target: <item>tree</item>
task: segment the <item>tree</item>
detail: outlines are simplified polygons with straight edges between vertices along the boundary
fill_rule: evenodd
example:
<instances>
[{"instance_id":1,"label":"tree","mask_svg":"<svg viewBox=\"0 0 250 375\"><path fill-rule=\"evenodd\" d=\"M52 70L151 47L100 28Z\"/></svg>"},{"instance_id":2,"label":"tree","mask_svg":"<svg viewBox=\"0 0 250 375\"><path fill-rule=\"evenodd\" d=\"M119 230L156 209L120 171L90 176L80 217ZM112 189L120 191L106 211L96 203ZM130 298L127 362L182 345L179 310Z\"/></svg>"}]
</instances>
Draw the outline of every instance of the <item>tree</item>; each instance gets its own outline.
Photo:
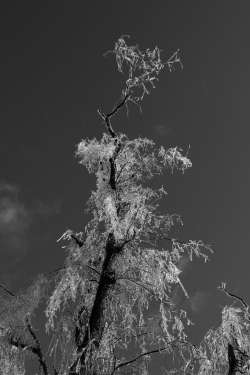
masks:
<instances>
[{"instance_id":1,"label":"tree","mask_svg":"<svg viewBox=\"0 0 250 375\"><path fill-rule=\"evenodd\" d=\"M234 375L239 374L250 374L250 322L249 307L244 299L228 291L225 283L222 283L219 289L232 299L240 303L240 306L236 306L232 305L224 307L222 311L222 321L220 326L216 329L210 329L204 337L199 347L193 347L192 352L186 365L186 374L193 374L205 375L220 374Z\"/></svg>"},{"instance_id":2,"label":"tree","mask_svg":"<svg viewBox=\"0 0 250 375\"><path fill-rule=\"evenodd\" d=\"M92 217L81 233L69 229L60 237L67 254L63 267L45 276L40 276L25 292L15 295L6 288L2 300L3 309L0 320L1 335L0 350L0 374L25 374L25 359L29 355L37 358L41 374L82 375L148 374L149 361L154 353L160 353L168 358L173 354L176 361L169 359L177 369L166 373L201 374L212 374L225 373L230 362L231 375L235 369L247 367L244 355L248 356L247 322L247 305L242 309L230 307L224 309L221 327L208 333L198 348L189 342L184 328L191 323L186 313L173 304L173 292L177 286L188 296L180 278L179 264L182 257L187 255L191 261L195 255L206 260L211 249L201 241L190 240L186 242L175 239L173 234L176 226L182 223L180 215L161 212L159 202L167 194L164 187L154 189L144 185L146 181L166 170L172 173L176 170L182 172L191 167L191 162L179 147L157 147L153 141L146 138L138 138L130 140L127 135L115 131L110 121L122 110L134 104L140 108L143 98L155 84L160 72L165 68L171 71L177 63L182 67L178 50L167 61L163 61L158 47L141 51L138 46L128 45L126 36L121 36L110 53L115 56L118 71L128 75L119 101L109 113L97 110L106 130L100 139L82 140L78 145L76 154L81 164L96 176L96 190L92 192L87 204L87 211ZM52 336L48 351L50 361L44 354L33 326L34 314L41 300L46 302L46 331ZM159 313L150 315L153 305Z\"/></svg>"}]
</instances>

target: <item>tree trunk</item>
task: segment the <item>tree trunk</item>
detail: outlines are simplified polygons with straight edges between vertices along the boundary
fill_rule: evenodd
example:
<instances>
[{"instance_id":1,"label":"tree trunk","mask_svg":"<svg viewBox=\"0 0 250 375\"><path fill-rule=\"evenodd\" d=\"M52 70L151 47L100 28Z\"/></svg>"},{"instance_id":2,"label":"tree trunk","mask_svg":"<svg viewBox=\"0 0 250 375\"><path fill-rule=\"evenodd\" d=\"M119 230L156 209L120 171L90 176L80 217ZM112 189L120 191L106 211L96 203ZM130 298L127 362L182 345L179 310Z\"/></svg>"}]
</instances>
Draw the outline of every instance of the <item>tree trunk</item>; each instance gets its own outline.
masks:
<instances>
[{"instance_id":1,"label":"tree trunk","mask_svg":"<svg viewBox=\"0 0 250 375\"><path fill-rule=\"evenodd\" d=\"M87 367L85 363L86 354L85 350L90 342L92 341L94 351L98 350L105 325L105 304L110 290L116 281L116 277L113 265L115 259L121 250L121 247L117 246L115 242L114 234L110 233L107 240L105 250L105 257L97 290L91 313L89 319L88 327L85 328L85 333L82 342L78 342L77 351L78 355L77 359L70 368L69 375L77 375L75 374L85 375L89 374ZM80 364L80 372L76 372ZM91 357L89 361L91 363Z\"/></svg>"},{"instance_id":2,"label":"tree trunk","mask_svg":"<svg viewBox=\"0 0 250 375\"><path fill-rule=\"evenodd\" d=\"M233 346L229 343L228 344L228 362L229 366L228 375L236 375L237 371L238 363L237 359L235 355Z\"/></svg>"}]
</instances>

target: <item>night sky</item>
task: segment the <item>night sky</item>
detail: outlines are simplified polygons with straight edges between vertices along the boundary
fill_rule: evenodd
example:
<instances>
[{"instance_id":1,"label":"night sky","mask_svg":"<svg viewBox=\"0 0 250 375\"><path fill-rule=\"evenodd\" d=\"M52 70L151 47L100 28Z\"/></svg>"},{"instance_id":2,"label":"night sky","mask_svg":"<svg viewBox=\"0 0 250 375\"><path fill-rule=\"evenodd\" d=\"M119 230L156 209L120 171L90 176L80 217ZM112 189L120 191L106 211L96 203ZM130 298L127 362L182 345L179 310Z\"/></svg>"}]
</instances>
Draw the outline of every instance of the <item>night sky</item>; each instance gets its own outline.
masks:
<instances>
[{"instance_id":1,"label":"night sky","mask_svg":"<svg viewBox=\"0 0 250 375\"><path fill-rule=\"evenodd\" d=\"M84 212L84 205L95 185L95 178L79 165L74 155L77 143L83 138L101 137L104 127L97 114L98 107L108 112L119 99L125 77L117 72L113 55L103 57L103 53L112 48L119 35L129 34L132 45L138 43L142 49L157 46L163 50L162 56L167 58L179 47L184 67L183 71L177 66L174 73L163 72L155 90L143 100L142 115L134 105L130 107L129 117L123 112L113 120L114 130L124 132L131 138L143 136L153 139L159 145L181 147L188 151L194 167L183 174L166 174L156 182L165 185L169 194L161 208L169 212L178 212L184 219L184 229L175 233L176 237L183 239L200 239L212 245L215 252L207 265L198 260L184 267L182 280L190 295L189 301L180 293L175 297L178 303L188 308L196 325L191 336L196 340L211 326L219 323L221 307L228 301L215 289L223 281L228 282L228 288L250 302L249 287L250 237L249 222L250 212L249 133L250 113L250 2L246 0L197 1L193 0L129 1L45 0L41 1L3 1L0 10L0 51L1 55L0 82L0 250L1 254L0 281L14 292L29 285L36 274L49 272L63 264L64 252L56 241L68 227L80 232L89 219Z\"/></svg>"}]
</instances>

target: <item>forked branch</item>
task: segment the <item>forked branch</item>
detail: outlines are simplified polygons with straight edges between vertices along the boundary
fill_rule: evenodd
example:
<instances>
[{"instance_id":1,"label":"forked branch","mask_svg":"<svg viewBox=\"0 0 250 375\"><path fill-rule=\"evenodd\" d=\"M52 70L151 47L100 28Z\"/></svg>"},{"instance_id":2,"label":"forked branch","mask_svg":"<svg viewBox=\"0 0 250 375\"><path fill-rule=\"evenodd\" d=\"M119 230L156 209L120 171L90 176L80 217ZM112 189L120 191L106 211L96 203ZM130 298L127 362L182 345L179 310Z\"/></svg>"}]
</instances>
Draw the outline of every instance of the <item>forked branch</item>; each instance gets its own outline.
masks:
<instances>
[{"instance_id":1,"label":"forked branch","mask_svg":"<svg viewBox=\"0 0 250 375\"><path fill-rule=\"evenodd\" d=\"M129 100L130 94L126 94L128 95L125 95L121 102L116 105L110 113L105 114L99 109L98 108L98 113L104 121L107 129L112 138L116 138L117 136L117 135L113 129L111 123L111 119L126 103Z\"/></svg>"},{"instance_id":2,"label":"forked branch","mask_svg":"<svg viewBox=\"0 0 250 375\"><path fill-rule=\"evenodd\" d=\"M26 326L30 334L34 341L34 345L30 345L25 343L20 339L22 338L17 338L13 335L10 335L9 339L9 343L19 349L26 350L30 351L33 354L37 357L39 363L41 368L44 375L49 375L48 368L41 349L40 343L30 323L27 318L26 322Z\"/></svg>"}]
</instances>

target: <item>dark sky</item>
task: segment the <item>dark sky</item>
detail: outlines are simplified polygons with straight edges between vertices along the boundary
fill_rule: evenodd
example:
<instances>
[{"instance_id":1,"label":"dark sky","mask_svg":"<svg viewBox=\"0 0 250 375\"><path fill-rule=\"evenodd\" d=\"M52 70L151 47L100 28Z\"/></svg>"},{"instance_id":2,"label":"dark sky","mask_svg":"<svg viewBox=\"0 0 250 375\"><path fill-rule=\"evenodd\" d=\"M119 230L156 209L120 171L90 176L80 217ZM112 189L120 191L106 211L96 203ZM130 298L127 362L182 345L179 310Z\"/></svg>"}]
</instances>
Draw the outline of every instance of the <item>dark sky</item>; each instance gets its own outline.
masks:
<instances>
[{"instance_id":1,"label":"dark sky","mask_svg":"<svg viewBox=\"0 0 250 375\"><path fill-rule=\"evenodd\" d=\"M209 264L204 265L199 260L186 267L183 274L183 281L191 297L189 304L196 324L195 332L202 332L219 321L219 310L225 301L216 290L221 281L227 281L230 289L250 301L249 291L250 233L249 227L250 207L249 141L250 105L250 25L249 21L250 3L242 0L178 1L95 1L73 0L47 1L3 1L0 10L0 47L1 55L0 82L0 122L1 126L0 149L0 223L1 281L14 291L27 286L37 273L50 271L62 265L64 254L56 240L68 227L80 231L88 220L83 211L85 203L96 181L77 162L74 156L76 144L83 138L100 137L104 129L97 115L97 107L109 112L120 95L124 77L117 72L112 56L103 57L103 53L112 47L121 34L131 34L131 42L139 44L142 49L158 45L166 58L180 47L184 70L176 69L175 73L163 72L155 90L144 100L142 116L134 106L130 108L129 119L124 112L113 123L115 129L126 133L129 137L146 136L165 146L180 146L187 151L189 144L193 168L182 175L165 175L159 182L166 185L170 197L161 205L166 211L177 212L183 216L185 225L179 236L184 239L201 239L212 245L215 252Z\"/></svg>"}]
</instances>

